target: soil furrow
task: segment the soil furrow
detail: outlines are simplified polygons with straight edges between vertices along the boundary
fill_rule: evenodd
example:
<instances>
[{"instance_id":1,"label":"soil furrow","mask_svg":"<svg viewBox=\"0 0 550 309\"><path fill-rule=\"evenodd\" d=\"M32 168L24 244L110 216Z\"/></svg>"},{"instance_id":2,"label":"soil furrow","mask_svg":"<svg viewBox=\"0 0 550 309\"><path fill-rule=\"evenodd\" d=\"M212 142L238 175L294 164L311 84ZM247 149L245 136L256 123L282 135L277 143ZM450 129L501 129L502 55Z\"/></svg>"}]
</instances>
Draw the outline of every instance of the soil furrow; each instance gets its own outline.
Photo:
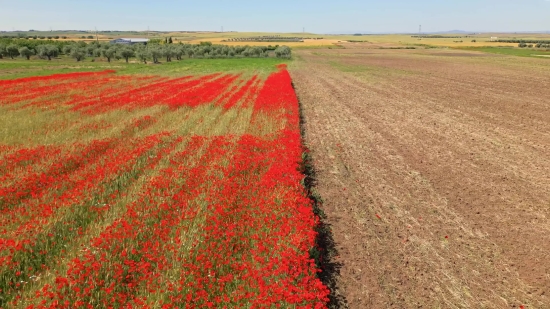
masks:
<instances>
[{"instance_id":1,"label":"soil furrow","mask_svg":"<svg viewBox=\"0 0 550 309\"><path fill-rule=\"evenodd\" d=\"M307 145L311 149L318 180L317 189L323 198L327 221L331 225L338 252L337 262L343 264L338 278L338 293L346 297L345 306L352 308L505 308L524 306L528 308L546 308L550 306L550 245L550 104L541 98L550 97L550 87L539 87L550 80L550 70L532 70L536 65L550 67L544 59L521 59L525 64L505 65L500 55L472 58L465 52L466 57L433 55L434 51L361 51L361 56L354 50L299 51L299 59L291 69L297 92L303 105Z\"/></svg>"}]
</instances>

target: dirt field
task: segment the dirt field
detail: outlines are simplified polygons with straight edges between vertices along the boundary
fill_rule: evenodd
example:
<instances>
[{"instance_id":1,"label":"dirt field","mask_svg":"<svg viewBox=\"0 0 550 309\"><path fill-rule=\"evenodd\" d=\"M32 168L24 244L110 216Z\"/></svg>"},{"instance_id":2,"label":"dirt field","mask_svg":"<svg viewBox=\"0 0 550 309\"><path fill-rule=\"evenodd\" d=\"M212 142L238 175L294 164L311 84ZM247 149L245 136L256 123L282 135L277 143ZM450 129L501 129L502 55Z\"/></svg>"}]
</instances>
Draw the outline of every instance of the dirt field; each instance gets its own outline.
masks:
<instances>
[{"instance_id":1,"label":"dirt field","mask_svg":"<svg viewBox=\"0 0 550 309\"><path fill-rule=\"evenodd\" d=\"M336 264L337 294L343 307L356 308L550 308L550 101L550 60L541 58L525 58L468 52L437 50L377 50L349 44L346 50L298 50L291 71L304 111L307 143L312 152L318 180L317 189L322 197L338 254L331 262Z\"/></svg>"}]
</instances>

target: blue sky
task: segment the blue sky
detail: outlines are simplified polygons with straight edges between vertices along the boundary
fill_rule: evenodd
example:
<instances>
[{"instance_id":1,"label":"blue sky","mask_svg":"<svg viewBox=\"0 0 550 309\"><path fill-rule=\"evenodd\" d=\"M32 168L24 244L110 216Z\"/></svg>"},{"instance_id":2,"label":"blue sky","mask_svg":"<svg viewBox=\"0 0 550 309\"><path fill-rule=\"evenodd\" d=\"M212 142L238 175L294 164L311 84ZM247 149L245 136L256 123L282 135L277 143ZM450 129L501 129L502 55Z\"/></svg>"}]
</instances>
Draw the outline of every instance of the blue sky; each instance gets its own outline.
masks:
<instances>
[{"instance_id":1,"label":"blue sky","mask_svg":"<svg viewBox=\"0 0 550 309\"><path fill-rule=\"evenodd\" d=\"M417 32L420 23L424 32L444 31L457 29L472 31L550 31L550 0L354 0L254 0L201 0L197 1L169 0L14 0L0 0L0 30L58 29L99 30L146 30L148 26L152 30L194 30L217 31L222 26L229 31L301 32L303 27L309 32L319 33L352 32Z\"/></svg>"}]
</instances>

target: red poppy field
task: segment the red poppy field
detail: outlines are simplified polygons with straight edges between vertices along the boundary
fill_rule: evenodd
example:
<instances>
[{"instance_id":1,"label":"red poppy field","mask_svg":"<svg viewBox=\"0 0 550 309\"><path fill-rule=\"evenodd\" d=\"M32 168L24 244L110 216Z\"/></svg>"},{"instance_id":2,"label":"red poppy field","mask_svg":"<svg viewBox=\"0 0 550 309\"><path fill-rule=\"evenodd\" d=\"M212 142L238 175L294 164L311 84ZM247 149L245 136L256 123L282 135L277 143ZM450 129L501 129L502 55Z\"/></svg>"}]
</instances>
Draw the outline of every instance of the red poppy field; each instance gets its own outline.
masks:
<instances>
[{"instance_id":1,"label":"red poppy field","mask_svg":"<svg viewBox=\"0 0 550 309\"><path fill-rule=\"evenodd\" d=\"M177 77L118 75L113 71L60 74L0 81L0 292L0 308L219 308L262 307L325 308L329 291L317 277L318 269L309 252L315 248L317 218L302 183L302 152L298 102L285 66L279 66L277 71L265 76L246 72L239 74L220 73Z\"/></svg>"}]
</instances>

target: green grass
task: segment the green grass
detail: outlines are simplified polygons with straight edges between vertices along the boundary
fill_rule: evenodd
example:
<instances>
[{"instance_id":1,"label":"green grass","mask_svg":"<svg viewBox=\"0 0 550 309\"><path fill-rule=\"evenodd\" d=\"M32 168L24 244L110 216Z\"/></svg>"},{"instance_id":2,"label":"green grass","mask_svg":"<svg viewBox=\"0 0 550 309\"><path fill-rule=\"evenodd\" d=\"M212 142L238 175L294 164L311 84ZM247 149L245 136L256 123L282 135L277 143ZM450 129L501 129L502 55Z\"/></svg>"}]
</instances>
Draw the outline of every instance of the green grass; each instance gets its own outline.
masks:
<instances>
[{"instance_id":1,"label":"green grass","mask_svg":"<svg viewBox=\"0 0 550 309\"><path fill-rule=\"evenodd\" d=\"M550 55L550 51L541 49L524 48L502 47L457 47L456 49L475 51L505 55L515 56L526 57L547 58L545 57L540 57L535 55Z\"/></svg>"},{"instance_id":2,"label":"green grass","mask_svg":"<svg viewBox=\"0 0 550 309\"><path fill-rule=\"evenodd\" d=\"M77 62L72 58L62 57L51 61L38 59L26 60L20 58L16 59L4 59L0 60L0 79L12 79L33 76L41 76L62 73L89 71L98 71L110 69L116 70L120 74L178 75L197 74L206 74L214 72L255 72L261 74L268 74L276 69L276 65L290 62L286 59L268 58L241 58L219 59L191 59L185 58L181 61L163 62L159 64L127 63L123 60L119 61L106 62L99 58L94 62L89 58L81 62Z\"/></svg>"}]
</instances>

